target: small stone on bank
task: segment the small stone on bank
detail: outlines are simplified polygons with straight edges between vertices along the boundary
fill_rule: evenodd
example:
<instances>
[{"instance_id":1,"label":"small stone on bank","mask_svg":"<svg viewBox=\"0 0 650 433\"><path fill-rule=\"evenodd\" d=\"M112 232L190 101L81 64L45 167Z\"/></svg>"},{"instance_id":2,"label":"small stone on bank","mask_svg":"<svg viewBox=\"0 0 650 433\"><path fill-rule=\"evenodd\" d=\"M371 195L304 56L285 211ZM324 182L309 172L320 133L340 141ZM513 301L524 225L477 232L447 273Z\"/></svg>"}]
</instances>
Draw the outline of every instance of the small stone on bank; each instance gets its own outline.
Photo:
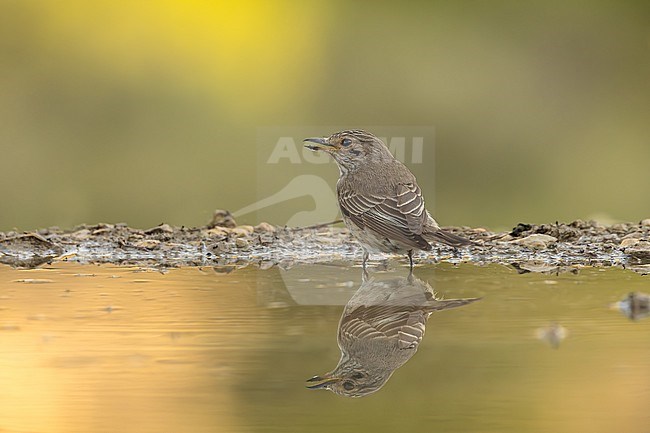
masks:
<instances>
[{"instance_id":1,"label":"small stone on bank","mask_svg":"<svg viewBox=\"0 0 650 433\"><path fill-rule=\"evenodd\" d=\"M509 242L516 244L522 245L531 248L538 249L542 249L546 248L551 244L557 242L557 238L549 235L541 234L533 234L524 238L511 241Z\"/></svg>"},{"instance_id":2,"label":"small stone on bank","mask_svg":"<svg viewBox=\"0 0 650 433\"><path fill-rule=\"evenodd\" d=\"M238 226L234 219L232 215L229 211L225 210L221 210L219 209L214 212L211 222L206 226L209 228L219 227L234 228Z\"/></svg>"},{"instance_id":3,"label":"small stone on bank","mask_svg":"<svg viewBox=\"0 0 650 433\"><path fill-rule=\"evenodd\" d=\"M210 237L222 237L226 236L230 233L227 229L221 227L215 227L204 231L204 234Z\"/></svg>"},{"instance_id":4,"label":"small stone on bank","mask_svg":"<svg viewBox=\"0 0 650 433\"><path fill-rule=\"evenodd\" d=\"M636 245L638 242L639 244L639 239L635 238L625 238L627 239L623 239L620 244L621 247L624 248Z\"/></svg>"},{"instance_id":5,"label":"small stone on bank","mask_svg":"<svg viewBox=\"0 0 650 433\"><path fill-rule=\"evenodd\" d=\"M271 233L276 231L276 227L266 222L261 222L261 223L254 227L255 232L264 232Z\"/></svg>"},{"instance_id":6,"label":"small stone on bank","mask_svg":"<svg viewBox=\"0 0 650 433\"><path fill-rule=\"evenodd\" d=\"M137 241L133 243L133 246L140 249L147 249L149 250L157 248L160 244L160 240L150 239L143 239Z\"/></svg>"},{"instance_id":7,"label":"small stone on bank","mask_svg":"<svg viewBox=\"0 0 650 433\"><path fill-rule=\"evenodd\" d=\"M146 230L142 233L149 234L162 233L166 233L170 234L174 232L173 228L168 224L164 223Z\"/></svg>"},{"instance_id":8,"label":"small stone on bank","mask_svg":"<svg viewBox=\"0 0 650 433\"><path fill-rule=\"evenodd\" d=\"M253 231L251 226L239 226L240 227L233 228L229 230L229 233L234 236L238 238L242 238L246 237L252 233L252 231ZM250 227L251 229L250 231L247 227Z\"/></svg>"}]
</instances>

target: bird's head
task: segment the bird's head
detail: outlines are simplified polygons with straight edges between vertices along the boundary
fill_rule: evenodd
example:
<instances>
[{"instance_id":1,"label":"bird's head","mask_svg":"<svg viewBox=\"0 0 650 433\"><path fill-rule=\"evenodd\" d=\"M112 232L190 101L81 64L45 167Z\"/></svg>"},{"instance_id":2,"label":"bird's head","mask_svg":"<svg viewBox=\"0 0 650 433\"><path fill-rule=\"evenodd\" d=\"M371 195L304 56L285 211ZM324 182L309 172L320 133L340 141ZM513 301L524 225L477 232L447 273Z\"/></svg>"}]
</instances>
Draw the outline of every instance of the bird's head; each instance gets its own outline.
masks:
<instances>
[{"instance_id":1,"label":"bird's head","mask_svg":"<svg viewBox=\"0 0 650 433\"><path fill-rule=\"evenodd\" d=\"M387 147L383 141L371 133L361 130L345 130L333 134L328 137L316 137L304 139L305 147L315 151L324 151L330 154L338 164L342 171L351 171L356 169L361 163L371 161L379 161L393 158Z\"/></svg>"},{"instance_id":2,"label":"bird's head","mask_svg":"<svg viewBox=\"0 0 650 433\"><path fill-rule=\"evenodd\" d=\"M389 369L372 373L357 365L353 366L349 364L340 364L335 370L322 376L315 376L307 380L309 389L325 389L331 391L336 394L347 397L362 397L373 393L379 390L389 379L393 371Z\"/></svg>"}]
</instances>

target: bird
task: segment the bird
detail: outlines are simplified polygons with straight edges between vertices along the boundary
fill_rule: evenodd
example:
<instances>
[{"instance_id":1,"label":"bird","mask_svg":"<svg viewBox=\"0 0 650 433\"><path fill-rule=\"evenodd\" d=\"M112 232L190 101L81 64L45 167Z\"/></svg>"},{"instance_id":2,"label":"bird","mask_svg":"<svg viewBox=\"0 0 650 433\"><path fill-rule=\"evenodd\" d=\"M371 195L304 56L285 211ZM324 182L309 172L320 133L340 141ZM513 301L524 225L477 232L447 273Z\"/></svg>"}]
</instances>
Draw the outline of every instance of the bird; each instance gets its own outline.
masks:
<instances>
[{"instance_id":1,"label":"bird","mask_svg":"<svg viewBox=\"0 0 650 433\"><path fill-rule=\"evenodd\" d=\"M363 268L365 269L369 254L378 252L408 254L410 268L413 269L413 250L431 251L433 241L456 247L474 244L470 240L443 230L426 209L423 195L414 175L405 165L393 156L384 142L373 134L359 129L339 131L327 137L314 137L304 139L304 146L311 150L327 152L337 163L340 173L337 183L337 198L344 222L352 235L363 247Z\"/></svg>"},{"instance_id":2,"label":"bird","mask_svg":"<svg viewBox=\"0 0 650 433\"><path fill-rule=\"evenodd\" d=\"M379 280L372 278L363 278L363 282L345 307L338 325L337 340L341 355L338 365L331 372L307 379L308 389L325 389L346 397L362 397L374 393L384 386L396 370L410 360L417 350L423 338L427 321L433 312L459 307L478 300L480 298L451 299L447 300L437 298L431 286L410 273L408 277L396 277Z\"/></svg>"}]
</instances>

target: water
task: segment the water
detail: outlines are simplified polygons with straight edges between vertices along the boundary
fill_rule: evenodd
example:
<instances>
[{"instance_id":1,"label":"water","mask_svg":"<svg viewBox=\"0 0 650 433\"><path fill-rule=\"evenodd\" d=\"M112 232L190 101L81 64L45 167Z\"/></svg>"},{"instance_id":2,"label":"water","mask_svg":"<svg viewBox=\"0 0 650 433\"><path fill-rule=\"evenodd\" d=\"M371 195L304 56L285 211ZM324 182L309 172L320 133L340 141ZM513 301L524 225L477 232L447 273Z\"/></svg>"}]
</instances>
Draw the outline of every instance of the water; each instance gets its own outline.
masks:
<instances>
[{"instance_id":1,"label":"water","mask_svg":"<svg viewBox=\"0 0 650 433\"><path fill-rule=\"evenodd\" d=\"M482 298L469 304L433 313L426 324L426 332L416 352L375 392L363 398L348 398L323 390L308 390L306 379L332 371L341 357L336 337L343 308L361 286L361 270L338 263L261 271L252 267L219 274L208 268L181 268L164 273L146 269L61 263L30 271L0 267L0 432L388 432L417 430L447 432L646 432L650 430L650 320L631 320L610 306L632 291L650 291L647 277L620 269L583 269L577 274L518 274L512 267L443 264L416 268L415 276L446 299ZM395 281L408 275L405 268L397 267L388 271L371 272L376 281Z\"/></svg>"}]
</instances>

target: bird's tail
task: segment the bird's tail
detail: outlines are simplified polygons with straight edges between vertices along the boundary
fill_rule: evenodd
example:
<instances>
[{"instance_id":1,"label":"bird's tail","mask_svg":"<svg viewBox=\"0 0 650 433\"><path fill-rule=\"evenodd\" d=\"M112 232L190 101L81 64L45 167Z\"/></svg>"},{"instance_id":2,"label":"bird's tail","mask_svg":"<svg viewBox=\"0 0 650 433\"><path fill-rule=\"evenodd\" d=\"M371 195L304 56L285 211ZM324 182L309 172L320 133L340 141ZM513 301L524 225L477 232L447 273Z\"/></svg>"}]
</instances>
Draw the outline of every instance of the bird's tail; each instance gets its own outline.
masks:
<instances>
[{"instance_id":1,"label":"bird's tail","mask_svg":"<svg viewBox=\"0 0 650 433\"><path fill-rule=\"evenodd\" d=\"M465 238L445 231L441 229L436 230L428 232L424 234L425 238L454 247L459 247L471 245L476 245L473 241Z\"/></svg>"},{"instance_id":2,"label":"bird's tail","mask_svg":"<svg viewBox=\"0 0 650 433\"><path fill-rule=\"evenodd\" d=\"M426 306L426 310L430 313L436 311L440 311L448 309L460 307L474 302L483 299L481 298L465 298L463 299L439 299L427 302Z\"/></svg>"}]
</instances>

